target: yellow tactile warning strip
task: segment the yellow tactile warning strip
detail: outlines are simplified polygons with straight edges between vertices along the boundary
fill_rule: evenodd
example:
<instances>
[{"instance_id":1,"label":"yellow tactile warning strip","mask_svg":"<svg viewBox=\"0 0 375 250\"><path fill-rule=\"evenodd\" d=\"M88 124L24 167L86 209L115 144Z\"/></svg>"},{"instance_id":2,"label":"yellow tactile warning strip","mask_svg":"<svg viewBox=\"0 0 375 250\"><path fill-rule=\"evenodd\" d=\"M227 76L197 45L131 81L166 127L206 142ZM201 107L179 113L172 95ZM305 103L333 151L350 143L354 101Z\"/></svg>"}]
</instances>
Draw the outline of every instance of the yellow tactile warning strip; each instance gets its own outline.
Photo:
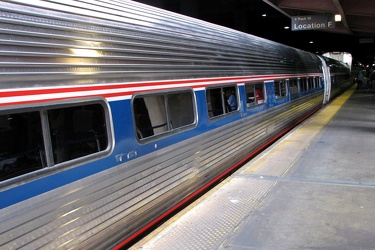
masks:
<instances>
[{"instance_id":1,"label":"yellow tactile warning strip","mask_svg":"<svg viewBox=\"0 0 375 250\"><path fill-rule=\"evenodd\" d=\"M259 175L275 176L280 177L284 175L289 170L293 164L300 156L319 132L330 122L333 117L354 92L356 88L356 84L352 88L337 98L331 103L320 111L314 116L298 127L298 129L291 133L273 147L269 148L265 153L260 156L260 158L250 162L241 173Z\"/></svg>"}]
</instances>

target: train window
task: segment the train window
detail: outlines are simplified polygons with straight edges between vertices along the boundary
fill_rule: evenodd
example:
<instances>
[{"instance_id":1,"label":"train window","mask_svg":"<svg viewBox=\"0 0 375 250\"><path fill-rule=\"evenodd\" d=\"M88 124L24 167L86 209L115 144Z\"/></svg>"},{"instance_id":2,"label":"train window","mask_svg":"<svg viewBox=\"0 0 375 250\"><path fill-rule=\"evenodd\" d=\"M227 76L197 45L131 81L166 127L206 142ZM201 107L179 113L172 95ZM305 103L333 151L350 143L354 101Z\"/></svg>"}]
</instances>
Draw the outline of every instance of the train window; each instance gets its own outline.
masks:
<instances>
[{"instance_id":1,"label":"train window","mask_svg":"<svg viewBox=\"0 0 375 250\"><path fill-rule=\"evenodd\" d=\"M109 143L106 121L105 111L103 105L90 103L77 104L61 107L57 105L41 109L35 108L35 111L8 113L0 116L0 181L19 176L40 169L102 151L107 150Z\"/></svg>"},{"instance_id":2,"label":"train window","mask_svg":"<svg viewBox=\"0 0 375 250\"><path fill-rule=\"evenodd\" d=\"M1 181L43 168L44 157L44 147L42 129L41 120L39 112L26 112L20 113L0 115L0 181Z\"/></svg>"},{"instance_id":3,"label":"train window","mask_svg":"<svg viewBox=\"0 0 375 250\"><path fill-rule=\"evenodd\" d=\"M308 85L307 78L301 78L300 81L301 85L300 86L301 88L301 92L306 92L308 89Z\"/></svg>"},{"instance_id":4,"label":"train window","mask_svg":"<svg viewBox=\"0 0 375 250\"><path fill-rule=\"evenodd\" d=\"M228 87L223 87L211 88L207 89L206 93L206 97L208 112L210 118L215 117L229 113L238 110L238 106L237 89L235 86L226 86Z\"/></svg>"},{"instance_id":5,"label":"train window","mask_svg":"<svg viewBox=\"0 0 375 250\"><path fill-rule=\"evenodd\" d=\"M316 87L316 88L320 88L321 86L320 82L320 78L318 77L314 77L314 83Z\"/></svg>"},{"instance_id":6,"label":"train window","mask_svg":"<svg viewBox=\"0 0 375 250\"><path fill-rule=\"evenodd\" d=\"M287 95L286 85L285 80L279 80L274 82L274 86L276 99L278 99L286 97Z\"/></svg>"},{"instance_id":7,"label":"train window","mask_svg":"<svg viewBox=\"0 0 375 250\"><path fill-rule=\"evenodd\" d=\"M313 79L313 77L309 77L307 78L308 84L308 89L310 90L315 89L314 77Z\"/></svg>"},{"instance_id":8,"label":"train window","mask_svg":"<svg viewBox=\"0 0 375 250\"><path fill-rule=\"evenodd\" d=\"M320 81L320 77L319 76L315 78L316 82L316 86L317 88L321 88L322 86L322 82Z\"/></svg>"},{"instance_id":9,"label":"train window","mask_svg":"<svg viewBox=\"0 0 375 250\"><path fill-rule=\"evenodd\" d=\"M318 87L316 81L316 77L312 77L312 81L313 89L316 89Z\"/></svg>"},{"instance_id":10,"label":"train window","mask_svg":"<svg viewBox=\"0 0 375 250\"><path fill-rule=\"evenodd\" d=\"M255 106L261 104L265 103L265 93L264 84L262 83L247 83L245 84L246 102L247 108L250 108Z\"/></svg>"},{"instance_id":11,"label":"train window","mask_svg":"<svg viewBox=\"0 0 375 250\"><path fill-rule=\"evenodd\" d=\"M294 78L295 79L290 79L289 81L290 89L290 93L293 98L295 96L298 95L299 91L298 83L298 79Z\"/></svg>"},{"instance_id":12,"label":"train window","mask_svg":"<svg viewBox=\"0 0 375 250\"><path fill-rule=\"evenodd\" d=\"M105 150L108 145L108 138L107 134L104 110L101 104L93 104L89 105L84 105L52 109L47 110L52 147L54 164L56 164L91 154Z\"/></svg>"},{"instance_id":13,"label":"train window","mask_svg":"<svg viewBox=\"0 0 375 250\"><path fill-rule=\"evenodd\" d=\"M167 132L193 124L195 121L193 96L191 91L182 91L184 92L172 93L163 93L139 96L134 97L133 106L137 138L142 139Z\"/></svg>"}]
</instances>

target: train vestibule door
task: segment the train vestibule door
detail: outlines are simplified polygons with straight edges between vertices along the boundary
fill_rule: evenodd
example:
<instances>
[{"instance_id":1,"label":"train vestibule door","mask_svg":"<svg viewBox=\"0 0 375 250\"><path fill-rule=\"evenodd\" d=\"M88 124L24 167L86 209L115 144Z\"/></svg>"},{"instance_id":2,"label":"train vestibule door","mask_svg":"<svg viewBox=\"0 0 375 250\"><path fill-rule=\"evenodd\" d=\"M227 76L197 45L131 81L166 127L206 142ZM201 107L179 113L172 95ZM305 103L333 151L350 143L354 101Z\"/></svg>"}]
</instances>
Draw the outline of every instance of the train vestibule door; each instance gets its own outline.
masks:
<instances>
[{"instance_id":1,"label":"train vestibule door","mask_svg":"<svg viewBox=\"0 0 375 250\"><path fill-rule=\"evenodd\" d=\"M323 104L326 104L328 101L329 103L331 88L331 80L329 67L327 66L326 62L323 58L319 56L320 59L322 63L322 67L324 83L324 95Z\"/></svg>"}]
</instances>

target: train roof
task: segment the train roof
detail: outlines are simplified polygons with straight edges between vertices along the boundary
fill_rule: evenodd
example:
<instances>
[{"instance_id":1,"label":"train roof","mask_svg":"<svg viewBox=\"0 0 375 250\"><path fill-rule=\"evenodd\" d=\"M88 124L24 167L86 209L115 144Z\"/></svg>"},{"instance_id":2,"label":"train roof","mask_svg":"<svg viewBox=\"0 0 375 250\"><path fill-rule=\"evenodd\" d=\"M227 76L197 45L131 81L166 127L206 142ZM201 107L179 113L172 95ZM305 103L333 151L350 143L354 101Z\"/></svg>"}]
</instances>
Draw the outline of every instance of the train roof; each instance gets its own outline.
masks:
<instances>
[{"instance_id":1,"label":"train roof","mask_svg":"<svg viewBox=\"0 0 375 250\"><path fill-rule=\"evenodd\" d=\"M0 2L0 21L2 25L0 37L1 88L91 84L176 79L201 78L290 73L321 72L320 59L314 54L254 36L199 20L131 1L124 0L110 1L39 1L17 0Z\"/></svg>"},{"instance_id":2,"label":"train roof","mask_svg":"<svg viewBox=\"0 0 375 250\"><path fill-rule=\"evenodd\" d=\"M349 73L351 69L351 67L347 64L342 61L334 59L335 58L325 57L327 56L322 56L326 62L328 67L330 67L331 72L336 73Z\"/></svg>"}]
</instances>

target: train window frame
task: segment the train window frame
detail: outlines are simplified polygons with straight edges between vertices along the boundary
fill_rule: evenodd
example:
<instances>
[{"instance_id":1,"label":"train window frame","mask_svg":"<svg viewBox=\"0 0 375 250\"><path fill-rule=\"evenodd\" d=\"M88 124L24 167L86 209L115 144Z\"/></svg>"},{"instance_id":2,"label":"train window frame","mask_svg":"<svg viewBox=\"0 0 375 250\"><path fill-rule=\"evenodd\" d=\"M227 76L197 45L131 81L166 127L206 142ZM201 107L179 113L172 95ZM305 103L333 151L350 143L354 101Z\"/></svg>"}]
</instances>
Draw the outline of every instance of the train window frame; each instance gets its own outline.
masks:
<instances>
[{"instance_id":1,"label":"train window frame","mask_svg":"<svg viewBox=\"0 0 375 250\"><path fill-rule=\"evenodd\" d=\"M286 81L285 79L281 79L279 80L275 80L274 83L274 92L276 100L280 100L288 97L288 91Z\"/></svg>"},{"instance_id":2,"label":"train window frame","mask_svg":"<svg viewBox=\"0 0 375 250\"><path fill-rule=\"evenodd\" d=\"M237 84L224 84L222 85L218 85L206 87L205 91L206 103L206 108L208 116L211 121L225 117L234 113L238 112L240 107L240 102L238 86ZM236 105L235 109L233 111L229 103L223 96L230 98L231 94L234 94ZM215 106L213 104L215 99L217 100ZM231 91L230 88L235 89ZM215 116L215 109L217 113ZM220 98L216 97L220 96Z\"/></svg>"},{"instance_id":3,"label":"train window frame","mask_svg":"<svg viewBox=\"0 0 375 250\"><path fill-rule=\"evenodd\" d=\"M20 115L33 112L34 113L38 113L38 118L41 124L40 136L42 137L42 140L37 142L42 143L42 148L38 147L41 166L31 171L25 173L22 168L19 174L12 175L7 179L5 175L0 178L0 186L7 185L11 183L17 183L20 181L27 181L40 178L53 172L60 171L75 167L80 163L90 162L104 157L110 154L113 149L114 145L113 125L108 102L104 98L98 97L94 97L92 98L83 98L79 100L65 100L48 102L25 105L19 105L10 107L6 107L0 111L0 115ZM105 141L105 147L95 152L86 154L59 162L54 162L54 150L52 147L52 136L50 126L51 117L48 117L48 111L53 110L80 107L86 107L91 105L100 105L102 109L102 120L98 122L103 122ZM88 128L87 126L80 123L81 128ZM94 117L96 122L98 117ZM86 139L83 136L83 141Z\"/></svg>"},{"instance_id":4,"label":"train window frame","mask_svg":"<svg viewBox=\"0 0 375 250\"><path fill-rule=\"evenodd\" d=\"M245 82L245 87L246 105L247 109L251 109L261 105L265 105L267 102L267 96L266 92L265 83L263 82L247 82L246 84Z\"/></svg>"},{"instance_id":5,"label":"train window frame","mask_svg":"<svg viewBox=\"0 0 375 250\"><path fill-rule=\"evenodd\" d=\"M195 128L197 124L197 108L195 92L189 88L188 89L184 89L164 91L156 91L136 94L132 97L131 106L135 138L141 144L143 144L181 132ZM191 113L190 114L175 108L184 108L182 107L176 107L176 105L171 105L170 101L173 100L173 95L180 95L185 93L190 94ZM157 120L155 118L150 117L149 110L145 101L144 98L154 98L147 101L151 106L151 102L159 102L158 108L155 112L162 112L165 117L161 117L166 121ZM147 126L143 128L139 125L141 117L143 117L143 121ZM152 129L152 134L144 136L145 131L149 130ZM152 122L164 122L161 124L152 126ZM181 113L184 113L185 120L181 121ZM176 121L177 113L180 118L179 122ZM182 124L176 126L173 121ZM184 124L185 121L191 121L192 123ZM185 103L189 98L189 97L185 97ZM160 98L163 98L162 103L160 103ZM166 128L165 131L162 131L163 127ZM136 100L140 100L138 105ZM139 105L139 109L135 107Z\"/></svg>"}]
</instances>

